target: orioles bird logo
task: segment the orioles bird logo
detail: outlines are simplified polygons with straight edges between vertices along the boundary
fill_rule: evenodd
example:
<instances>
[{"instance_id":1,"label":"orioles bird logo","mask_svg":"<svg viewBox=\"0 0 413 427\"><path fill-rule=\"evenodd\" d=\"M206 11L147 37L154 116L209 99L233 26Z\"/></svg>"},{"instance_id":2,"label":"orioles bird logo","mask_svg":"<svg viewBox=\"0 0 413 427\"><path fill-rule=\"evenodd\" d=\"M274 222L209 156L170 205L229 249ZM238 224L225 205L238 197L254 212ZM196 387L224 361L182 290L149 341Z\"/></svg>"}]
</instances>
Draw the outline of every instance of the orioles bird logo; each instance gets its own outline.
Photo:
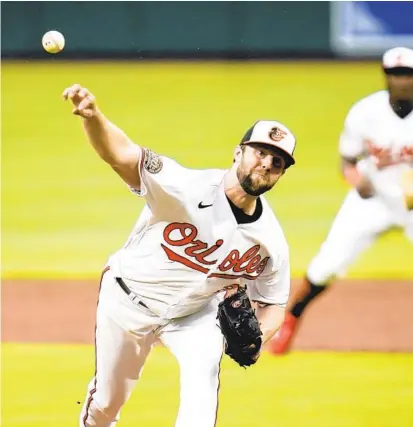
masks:
<instances>
[{"instance_id":1,"label":"orioles bird logo","mask_svg":"<svg viewBox=\"0 0 413 427\"><path fill-rule=\"evenodd\" d=\"M278 142L285 138L287 136L287 132L286 132L281 129L277 127L273 127L269 133L269 135L270 139L276 142Z\"/></svg>"}]
</instances>

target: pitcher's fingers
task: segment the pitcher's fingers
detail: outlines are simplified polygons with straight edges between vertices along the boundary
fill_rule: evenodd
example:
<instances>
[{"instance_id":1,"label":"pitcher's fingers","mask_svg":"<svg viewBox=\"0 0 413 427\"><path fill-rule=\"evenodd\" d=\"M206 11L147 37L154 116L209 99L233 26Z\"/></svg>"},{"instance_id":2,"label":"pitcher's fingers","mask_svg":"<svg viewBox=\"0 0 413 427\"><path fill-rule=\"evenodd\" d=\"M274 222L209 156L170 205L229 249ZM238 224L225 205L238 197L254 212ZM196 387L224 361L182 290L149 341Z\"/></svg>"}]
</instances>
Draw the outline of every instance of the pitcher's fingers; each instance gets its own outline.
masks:
<instances>
[{"instance_id":1,"label":"pitcher's fingers","mask_svg":"<svg viewBox=\"0 0 413 427\"><path fill-rule=\"evenodd\" d=\"M89 92L87 88L80 88L80 90L78 92L78 96L82 98L84 98L89 95Z\"/></svg>"},{"instance_id":2,"label":"pitcher's fingers","mask_svg":"<svg viewBox=\"0 0 413 427\"><path fill-rule=\"evenodd\" d=\"M78 110L82 111L83 109L90 108L92 103L90 98L91 97L87 96L80 102L77 108Z\"/></svg>"},{"instance_id":3,"label":"pitcher's fingers","mask_svg":"<svg viewBox=\"0 0 413 427\"><path fill-rule=\"evenodd\" d=\"M80 84L75 84L65 89L65 91L63 93L64 98L67 99L70 95L72 93L77 93L81 88Z\"/></svg>"},{"instance_id":4,"label":"pitcher's fingers","mask_svg":"<svg viewBox=\"0 0 413 427\"><path fill-rule=\"evenodd\" d=\"M68 96L71 90L71 87L69 87L65 89L62 94L62 98L65 100L69 99L68 98Z\"/></svg>"},{"instance_id":5,"label":"pitcher's fingers","mask_svg":"<svg viewBox=\"0 0 413 427\"><path fill-rule=\"evenodd\" d=\"M76 84L71 87L68 94L68 98L72 99L76 96L77 96L79 92L82 88L79 84Z\"/></svg>"},{"instance_id":6,"label":"pitcher's fingers","mask_svg":"<svg viewBox=\"0 0 413 427\"><path fill-rule=\"evenodd\" d=\"M90 108L83 110L83 117L88 118L92 117L94 113L93 112Z\"/></svg>"},{"instance_id":7,"label":"pitcher's fingers","mask_svg":"<svg viewBox=\"0 0 413 427\"><path fill-rule=\"evenodd\" d=\"M66 88L65 89L62 94L63 99L67 100L65 99L67 99L69 94L73 87L73 86L73 85Z\"/></svg>"},{"instance_id":8,"label":"pitcher's fingers","mask_svg":"<svg viewBox=\"0 0 413 427\"><path fill-rule=\"evenodd\" d=\"M73 90L71 90L68 95L69 100L70 99L74 99L74 98L79 96L79 90L77 89Z\"/></svg>"},{"instance_id":9,"label":"pitcher's fingers","mask_svg":"<svg viewBox=\"0 0 413 427\"><path fill-rule=\"evenodd\" d=\"M80 117L85 117L86 111L90 111L88 109L78 110L80 109L75 107L72 109L72 113L75 115L82 116Z\"/></svg>"},{"instance_id":10,"label":"pitcher's fingers","mask_svg":"<svg viewBox=\"0 0 413 427\"><path fill-rule=\"evenodd\" d=\"M89 108L85 108L87 109L80 110L77 108L73 108L72 113L81 117L88 118L92 117L93 115L93 111Z\"/></svg>"}]
</instances>

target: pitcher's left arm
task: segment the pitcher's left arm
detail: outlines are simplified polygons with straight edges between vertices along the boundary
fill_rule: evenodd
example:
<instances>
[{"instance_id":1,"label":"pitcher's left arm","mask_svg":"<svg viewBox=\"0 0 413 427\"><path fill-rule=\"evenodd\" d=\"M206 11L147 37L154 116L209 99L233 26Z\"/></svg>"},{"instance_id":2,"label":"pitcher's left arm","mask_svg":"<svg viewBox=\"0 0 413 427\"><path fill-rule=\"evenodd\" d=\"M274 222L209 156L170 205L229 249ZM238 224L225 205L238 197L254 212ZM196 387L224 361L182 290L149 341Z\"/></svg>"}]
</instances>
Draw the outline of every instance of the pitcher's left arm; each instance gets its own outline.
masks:
<instances>
[{"instance_id":1,"label":"pitcher's left arm","mask_svg":"<svg viewBox=\"0 0 413 427\"><path fill-rule=\"evenodd\" d=\"M256 305L256 315L259 322L261 330L263 335L262 337L263 345L272 338L277 331L280 327L284 320L285 312L285 308L278 305L261 303L257 302Z\"/></svg>"},{"instance_id":2,"label":"pitcher's left arm","mask_svg":"<svg viewBox=\"0 0 413 427\"><path fill-rule=\"evenodd\" d=\"M249 288L250 298L253 303L263 336L263 344L270 340L280 327L284 319L286 306L290 291L290 281L291 283L290 270L289 251L288 247L284 247L276 259L269 276L265 277L261 277Z\"/></svg>"}]
</instances>

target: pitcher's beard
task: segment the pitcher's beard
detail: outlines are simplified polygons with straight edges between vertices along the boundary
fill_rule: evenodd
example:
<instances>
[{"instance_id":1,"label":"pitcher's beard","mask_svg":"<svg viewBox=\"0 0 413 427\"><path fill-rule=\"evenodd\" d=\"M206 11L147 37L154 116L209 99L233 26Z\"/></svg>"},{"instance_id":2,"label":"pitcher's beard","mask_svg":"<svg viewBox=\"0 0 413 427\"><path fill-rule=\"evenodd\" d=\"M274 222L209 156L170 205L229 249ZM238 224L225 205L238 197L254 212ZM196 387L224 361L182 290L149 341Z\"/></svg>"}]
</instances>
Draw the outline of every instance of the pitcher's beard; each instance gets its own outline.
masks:
<instances>
[{"instance_id":1,"label":"pitcher's beard","mask_svg":"<svg viewBox=\"0 0 413 427\"><path fill-rule=\"evenodd\" d=\"M237 172L237 176L240 184L244 191L248 194L256 197L270 190L273 186L274 185L264 184L258 184L253 181L251 174L244 175L238 168Z\"/></svg>"}]
</instances>

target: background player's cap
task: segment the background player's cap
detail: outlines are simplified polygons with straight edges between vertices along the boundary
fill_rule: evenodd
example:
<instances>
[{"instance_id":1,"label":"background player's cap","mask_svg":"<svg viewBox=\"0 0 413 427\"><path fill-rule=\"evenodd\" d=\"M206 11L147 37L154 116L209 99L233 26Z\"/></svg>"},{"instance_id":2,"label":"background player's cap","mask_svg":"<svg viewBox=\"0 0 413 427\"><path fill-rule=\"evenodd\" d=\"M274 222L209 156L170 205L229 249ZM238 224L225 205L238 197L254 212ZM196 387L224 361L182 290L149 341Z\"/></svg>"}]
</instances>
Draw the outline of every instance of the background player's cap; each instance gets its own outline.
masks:
<instances>
[{"instance_id":1,"label":"background player's cap","mask_svg":"<svg viewBox=\"0 0 413 427\"><path fill-rule=\"evenodd\" d=\"M401 69L399 68L406 69L413 69L413 49L402 47L398 47L387 50L384 54L382 63L384 70Z\"/></svg>"},{"instance_id":2,"label":"background player's cap","mask_svg":"<svg viewBox=\"0 0 413 427\"><path fill-rule=\"evenodd\" d=\"M246 132L239 145L254 143L260 143L273 146L279 149L286 154L287 160L289 165L295 164L294 156L294 152L296 144L296 139L292 132L282 124L276 121L259 120Z\"/></svg>"}]
</instances>

